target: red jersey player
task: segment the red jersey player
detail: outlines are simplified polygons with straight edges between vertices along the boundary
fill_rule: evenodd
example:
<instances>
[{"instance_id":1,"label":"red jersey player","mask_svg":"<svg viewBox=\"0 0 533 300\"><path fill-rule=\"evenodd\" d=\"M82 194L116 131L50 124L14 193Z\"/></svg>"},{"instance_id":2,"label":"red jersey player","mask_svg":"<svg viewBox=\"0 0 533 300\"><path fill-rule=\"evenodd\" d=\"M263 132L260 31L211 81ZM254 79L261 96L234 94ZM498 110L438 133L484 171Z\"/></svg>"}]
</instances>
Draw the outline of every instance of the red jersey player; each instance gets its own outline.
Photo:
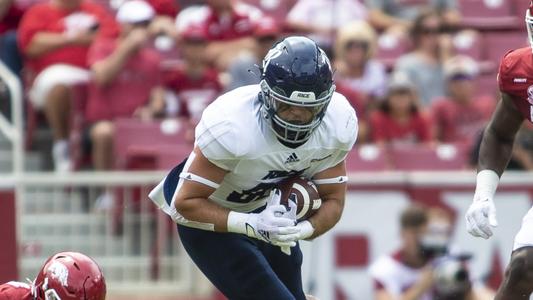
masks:
<instances>
[{"instance_id":1,"label":"red jersey player","mask_svg":"<svg viewBox=\"0 0 533 300\"><path fill-rule=\"evenodd\" d=\"M498 104L490 122L484 133L479 154L478 171L475 195L472 203L466 214L467 229L471 235L488 239L492 234L493 228L497 226L496 213L493 198L499 182L499 178L504 171L511 155L515 136L525 119L531 122L533 121L533 55L531 46L533 46L533 1L526 13L526 23L529 37L530 47L522 48L511 51L504 56L500 66L498 80L502 98ZM528 299L533 290L533 209L528 211L527 215L523 218L521 228L515 237L512 256L506 271L504 280L494 300L515 300Z\"/></svg>"},{"instance_id":2,"label":"red jersey player","mask_svg":"<svg viewBox=\"0 0 533 300\"><path fill-rule=\"evenodd\" d=\"M62 252L54 255L47 260L39 272L32 285L20 282L10 282L0 285L0 300L104 300L106 295L106 285L104 277L100 269L94 260L83 254L75 252Z\"/></svg>"}]
</instances>

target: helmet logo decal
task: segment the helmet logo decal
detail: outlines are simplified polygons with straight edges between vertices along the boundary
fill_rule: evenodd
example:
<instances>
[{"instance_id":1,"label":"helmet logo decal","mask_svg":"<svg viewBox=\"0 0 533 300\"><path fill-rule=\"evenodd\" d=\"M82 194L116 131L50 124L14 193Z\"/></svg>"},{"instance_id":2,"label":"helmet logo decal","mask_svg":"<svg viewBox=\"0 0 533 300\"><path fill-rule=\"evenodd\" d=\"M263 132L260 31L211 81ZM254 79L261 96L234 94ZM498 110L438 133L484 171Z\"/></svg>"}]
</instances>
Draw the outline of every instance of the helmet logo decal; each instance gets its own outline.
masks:
<instances>
[{"instance_id":1,"label":"helmet logo decal","mask_svg":"<svg viewBox=\"0 0 533 300\"><path fill-rule=\"evenodd\" d=\"M51 265L49 266L48 271L50 272L50 276L60 282L62 286L68 286L68 270L66 266L60 262L56 261L53 261Z\"/></svg>"},{"instance_id":2,"label":"helmet logo decal","mask_svg":"<svg viewBox=\"0 0 533 300\"><path fill-rule=\"evenodd\" d=\"M271 60L280 56L283 52L283 44L280 43L275 46L276 47L271 48L267 54L266 55L263 61L263 70L265 70L269 64Z\"/></svg>"}]
</instances>

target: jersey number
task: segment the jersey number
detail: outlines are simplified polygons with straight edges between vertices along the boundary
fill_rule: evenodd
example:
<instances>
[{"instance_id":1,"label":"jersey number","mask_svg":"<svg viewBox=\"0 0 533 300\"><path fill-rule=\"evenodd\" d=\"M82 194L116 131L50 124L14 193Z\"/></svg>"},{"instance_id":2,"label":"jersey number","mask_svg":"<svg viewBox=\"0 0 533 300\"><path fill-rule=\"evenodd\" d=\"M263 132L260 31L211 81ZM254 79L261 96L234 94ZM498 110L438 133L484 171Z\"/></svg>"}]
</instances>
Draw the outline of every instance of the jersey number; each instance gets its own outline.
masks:
<instances>
[{"instance_id":1,"label":"jersey number","mask_svg":"<svg viewBox=\"0 0 533 300\"><path fill-rule=\"evenodd\" d=\"M234 191L228 195L227 200L228 201L240 203L247 203L259 200L264 198L268 196L271 190L276 186L278 182L285 178L293 176L300 175L304 170L298 171L269 171L267 175L262 178L262 180L267 181L259 184L252 188L241 192Z\"/></svg>"}]
</instances>

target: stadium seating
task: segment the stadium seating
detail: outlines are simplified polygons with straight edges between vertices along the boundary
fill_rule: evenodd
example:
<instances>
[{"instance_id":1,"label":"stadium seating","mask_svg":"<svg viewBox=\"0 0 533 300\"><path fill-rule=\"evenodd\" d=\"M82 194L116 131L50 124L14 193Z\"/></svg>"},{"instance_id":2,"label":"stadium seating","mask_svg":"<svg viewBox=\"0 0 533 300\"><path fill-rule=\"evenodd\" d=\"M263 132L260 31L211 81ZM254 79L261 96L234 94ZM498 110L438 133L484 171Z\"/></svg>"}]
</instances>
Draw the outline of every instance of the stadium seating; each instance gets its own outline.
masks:
<instances>
[{"instance_id":1,"label":"stadium seating","mask_svg":"<svg viewBox=\"0 0 533 300\"><path fill-rule=\"evenodd\" d=\"M351 172L364 171L380 171L387 170L389 166L387 159L386 154L384 150L375 145L361 145L363 146L356 147L348 153L346 160L346 169Z\"/></svg>"},{"instance_id":2,"label":"stadium seating","mask_svg":"<svg viewBox=\"0 0 533 300\"><path fill-rule=\"evenodd\" d=\"M498 97L498 87L496 75L497 70L494 71L481 74L480 74L476 80L477 90L477 94L480 95L487 95L493 97Z\"/></svg>"},{"instance_id":3,"label":"stadium seating","mask_svg":"<svg viewBox=\"0 0 533 300\"><path fill-rule=\"evenodd\" d=\"M510 50L518 48L528 46L527 35L525 31L519 30L520 31L504 32L489 32L484 35L484 49L486 50L485 57L489 61L497 62L498 63L505 54Z\"/></svg>"},{"instance_id":4,"label":"stadium seating","mask_svg":"<svg viewBox=\"0 0 533 300\"><path fill-rule=\"evenodd\" d=\"M385 64L388 70L391 70L394 66L396 60L402 55L408 52L410 48L410 43L408 39L399 35L392 34L388 33L384 33L379 36L378 41L377 51L376 58Z\"/></svg>"},{"instance_id":5,"label":"stadium seating","mask_svg":"<svg viewBox=\"0 0 533 300\"><path fill-rule=\"evenodd\" d=\"M156 153L156 168L159 170L169 170L177 165L187 158L192 150L193 146L190 144L179 143L171 145L162 145L157 148Z\"/></svg>"},{"instance_id":6,"label":"stadium seating","mask_svg":"<svg viewBox=\"0 0 533 300\"><path fill-rule=\"evenodd\" d=\"M257 7L262 10L266 14L272 17L282 24L285 22L286 17L290 10L294 5L298 1L296 0L245 0L241 2Z\"/></svg>"},{"instance_id":7,"label":"stadium seating","mask_svg":"<svg viewBox=\"0 0 533 300\"><path fill-rule=\"evenodd\" d=\"M407 171L424 170L428 171L451 170L459 170L465 168L467 164L467 147L459 144L444 144L436 146L409 145L399 145L390 148L390 156L392 164L396 170Z\"/></svg>"},{"instance_id":8,"label":"stadium seating","mask_svg":"<svg viewBox=\"0 0 533 300\"><path fill-rule=\"evenodd\" d=\"M455 54L468 56L477 61L483 60L483 54L482 39L480 35L477 31L471 30L462 30L453 36L452 40L452 44Z\"/></svg>"},{"instance_id":9,"label":"stadium seating","mask_svg":"<svg viewBox=\"0 0 533 300\"><path fill-rule=\"evenodd\" d=\"M160 121L145 122L135 119L119 119L115 121L115 130L114 149L116 160L116 168L121 169L154 169L156 166L158 148L164 145L173 146L177 144L185 144L192 148L192 144L187 144L187 127L184 121L175 119Z\"/></svg>"},{"instance_id":10,"label":"stadium seating","mask_svg":"<svg viewBox=\"0 0 533 300\"><path fill-rule=\"evenodd\" d=\"M459 0L459 8L463 17L463 26L467 28L473 28L481 30L491 30L514 29L523 28L523 17L517 17L514 8L514 3L507 0Z\"/></svg>"}]
</instances>

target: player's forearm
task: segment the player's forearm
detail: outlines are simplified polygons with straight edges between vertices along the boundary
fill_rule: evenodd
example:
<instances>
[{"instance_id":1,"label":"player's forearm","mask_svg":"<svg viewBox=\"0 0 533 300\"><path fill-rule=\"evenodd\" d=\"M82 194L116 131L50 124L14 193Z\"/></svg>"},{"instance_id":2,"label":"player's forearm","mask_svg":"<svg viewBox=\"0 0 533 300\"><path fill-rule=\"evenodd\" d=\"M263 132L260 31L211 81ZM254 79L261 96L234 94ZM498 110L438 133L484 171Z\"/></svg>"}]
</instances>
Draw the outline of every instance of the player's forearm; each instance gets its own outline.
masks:
<instances>
[{"instance_id":1,"label":"player's forearm","mask_svg":"<svg viewBox=\"0 0 533 300\"><path fill-rule=\"evenodd\" d=\"M227 225L228 215L230 211L227 209L218 205L207 199L201 198L192 198L188 199L176 199L175 204L176 209L186 220L214 225L214 230L218 232L227 232Z\"/></svg>"},{"instance_id":2,"label":"player's forearm","mask_svg":"<svg viewBox=\"0 0 533 300\"><path fill-rule=\"evenodd\" d=\"M307 239L313 239L323 234L328 231L339 221L342 214L343 209L344 205L344 199L334 199L330 198L326 200L323 200L321 208L309 220L313 226L315 232Z\"/></svg>"},{"instance_id":3,"label":"player's forearm","mask_svg":"<svg viewBox=\"0 0 533 300\"><path fill-rule=\"evenodd\" d=\"M487 170L493 170L500 176L502 175L511 157L514 143L514 135L505 137L500 135L489 125L484 133L480 148L478 164L478 171Z\"/></svg>"}]
</instances>

